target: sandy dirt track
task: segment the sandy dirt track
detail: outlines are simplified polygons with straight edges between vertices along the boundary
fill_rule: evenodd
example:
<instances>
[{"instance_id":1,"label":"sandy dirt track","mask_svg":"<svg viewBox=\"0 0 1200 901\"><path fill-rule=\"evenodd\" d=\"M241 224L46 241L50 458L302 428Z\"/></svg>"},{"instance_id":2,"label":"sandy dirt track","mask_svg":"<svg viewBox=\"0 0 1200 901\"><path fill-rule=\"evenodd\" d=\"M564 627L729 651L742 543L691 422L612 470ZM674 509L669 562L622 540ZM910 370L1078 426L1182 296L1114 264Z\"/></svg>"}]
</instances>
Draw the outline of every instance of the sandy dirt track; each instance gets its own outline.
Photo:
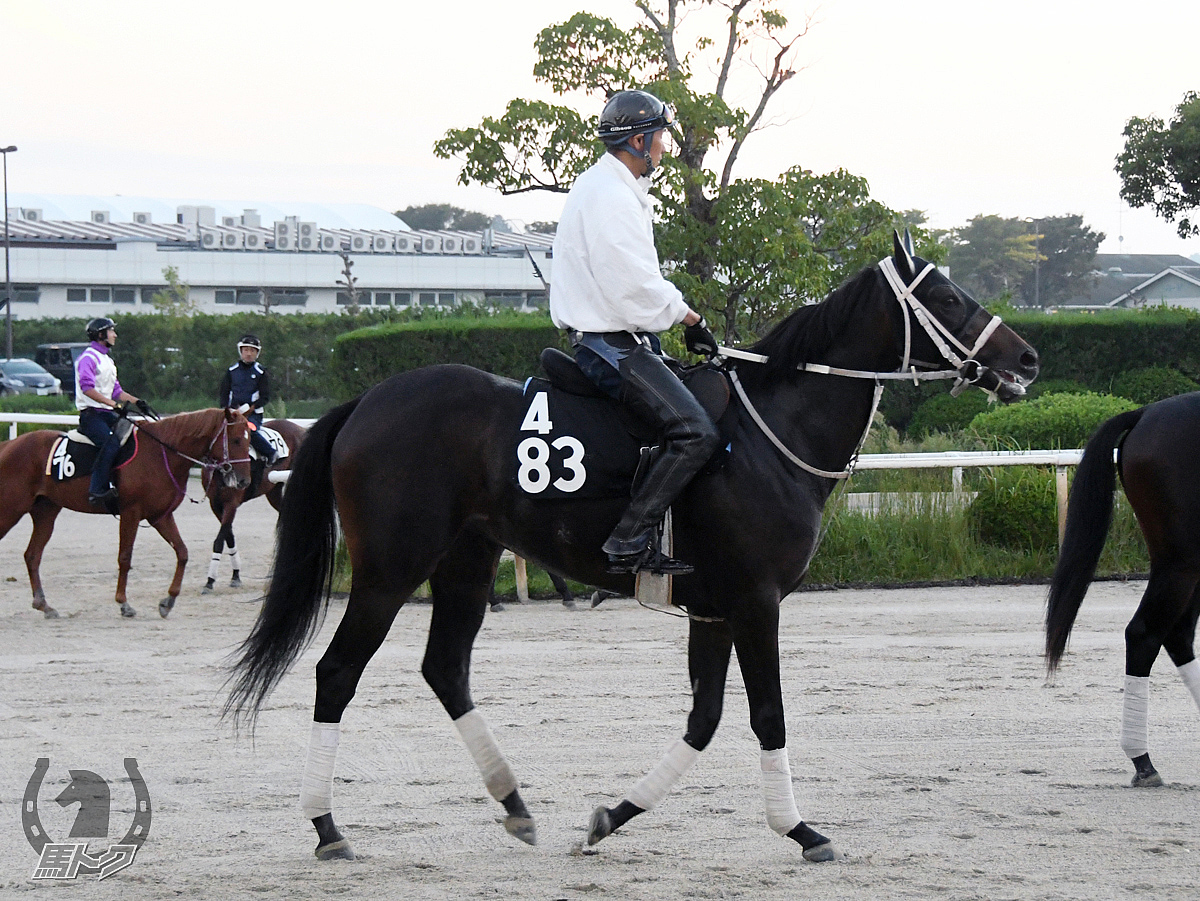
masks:
<instances>
[{"instance_id":1,"label":"sandy dirt track","mask_svg":"<svg viewBox=\"0 0 1200 901\"><path fill-rule=\"evenodd\" d=\"M814 866L764 824L758 766L740 675L732 670L724 721L711 746L659 808L635 820L587 854L579 851L590 809L615 802L683 730L688 704L684 622L615 599L592 611L536 602L488 615L474 655L473 695L515 768L540 833L535 849L509 837L453 727L418 673L431 608L421 603L404 607L344 719L334 812L361 859L320 864L310 855L316 836L296 801L311 717L314 666L344 607L336 601L323 632L273 696L252 742L219 721L223 659L251 627L269 560L273 511L257 500L237 518L247 586L200 597L215 521L205 507L185 503L178 519L193 556L178 607L165 622L155 612L174 566L171 552L150 528L140 531L129 590L138 618L121 620L114 602L116 521L63 513L43 567L48 597L65 618L47 622L31 609L23 561L28 519L0 542L0 899L53 890L91 899L260 898L532 898L1142 899L1200 899L1200 716L1164 654L1151 682L1151 753L1168 786L1146 791L1127 787L1133 771L1117 746L1124 627L1144 587L1139 583L1096 585L1085 603L1070 652L1054 686L1046 686L1039 651L1043 587L810 592L785 599L781 639L791 761L800 813L844 849L846 861ZM65 840L77 808L55 804L74 767L103 774L112 786L111 843L132 821L133 799L121 759L136 756L155 807L150 837L131 867L101 883L88 876L60 886L29 881L37 859L21 831L21 797L39 756L52 761L39 795L39 816L52 839Z\"/></svg>"}]
</instances>

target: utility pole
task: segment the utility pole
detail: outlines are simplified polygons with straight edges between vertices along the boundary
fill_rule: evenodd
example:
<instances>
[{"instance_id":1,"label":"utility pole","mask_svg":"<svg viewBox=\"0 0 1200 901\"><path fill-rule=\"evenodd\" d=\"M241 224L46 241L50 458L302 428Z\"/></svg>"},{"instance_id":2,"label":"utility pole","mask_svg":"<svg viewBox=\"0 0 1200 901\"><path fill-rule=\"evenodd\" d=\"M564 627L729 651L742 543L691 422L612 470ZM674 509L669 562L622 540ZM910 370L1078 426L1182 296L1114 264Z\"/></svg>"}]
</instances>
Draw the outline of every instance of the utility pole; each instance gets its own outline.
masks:
<instances>
[{"instance_id":1,"label":"utility pole","mask_svg":"<svg viewBox=\"0 0 1200 901\"><path fill-rule=\"evenodd\" d=\"M10 268L10 241L7 186L7 155L17 150L16 145L0 148L0 156L3 156L3 182L4 216L5 272L5 302L6 324L6 359L12 360L12 322L11 318L12 288Z\"/></svg>"}]
</instances>

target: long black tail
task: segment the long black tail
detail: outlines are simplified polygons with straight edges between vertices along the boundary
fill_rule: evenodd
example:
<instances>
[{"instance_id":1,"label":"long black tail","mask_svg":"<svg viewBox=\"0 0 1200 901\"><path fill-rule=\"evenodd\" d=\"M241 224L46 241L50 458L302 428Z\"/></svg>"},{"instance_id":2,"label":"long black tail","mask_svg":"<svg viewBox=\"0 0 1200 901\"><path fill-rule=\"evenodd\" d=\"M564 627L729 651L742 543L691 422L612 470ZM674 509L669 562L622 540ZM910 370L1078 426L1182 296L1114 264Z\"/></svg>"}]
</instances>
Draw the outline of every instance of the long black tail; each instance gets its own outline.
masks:
<instances>
[{"instance_id":1,"label":"long black tail","mask_svg":"<svg viewBox=\"0 0 1200 901\"><path fill-rule=\"evenodd\" d=\"M1053 673L1064 654L1073 624L1095 572L1111 523L1116 477L1112 454L1124 434L1135 426L1145 412L1143 408L1121 414L1103 423L1090 438L1076 472L1070 496L1064 539L1052 579L1047 601L1045 654L1048 670Z\"/></svg>"},{"instance_id":2,"label":"long black tail","mask_svg":"<svg viewBox=\"0 0 1200 901\"><path fill-rule=\"evenodd\" d=\"M325 414L312 426L294 459L278 518L274 563L267 592L257 620L248 637L234 653L230 679L232 687L222 713L232 715L236 726L245 718L252 726L264 701L319 629L328 605L337 537L337 521L330 461L333 442L361 398L356 399Z\"/></svg>"}]
</instances>

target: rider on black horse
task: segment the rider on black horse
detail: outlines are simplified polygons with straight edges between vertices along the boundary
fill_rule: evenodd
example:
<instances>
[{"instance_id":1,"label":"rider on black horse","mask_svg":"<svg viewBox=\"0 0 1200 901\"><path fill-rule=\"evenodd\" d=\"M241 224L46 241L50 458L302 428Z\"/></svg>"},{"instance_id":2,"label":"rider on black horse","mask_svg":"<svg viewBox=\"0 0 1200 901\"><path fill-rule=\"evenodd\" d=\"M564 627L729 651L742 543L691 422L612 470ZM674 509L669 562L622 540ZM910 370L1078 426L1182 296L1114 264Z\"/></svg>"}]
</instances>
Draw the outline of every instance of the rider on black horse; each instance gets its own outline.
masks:
<instances>
[{"instance_id":1,"label":"rider on black horse","mask_svg":"<svg viewBox=\"0 0 1200 901\"><path fill-rule=\"evenodd\" d=\"M248 408L244 416L253 426L250 435L250 442L265 466L270 467L276 460L276 453L271 444L261 433L265 406L269 400L269 380L267 371L257 362L262 346L260 339L252 334L245 334L239 340L237 346L240 360L228 368L222 379L218 395L218 406L237 409L244 406Z\"/></svg>"},{"instance_id":2,"label":"rider on black horse","mask_svg":"<svg viewBox=\"0 0 1200 901\"><path fill-rule=\"evenodd\" d=\"M118 490L111 482L111 469L120 447L120 438L114 435L114 429L120 417L116 410L119 406L134 404L145 413L149 410L145 402L123 390L117 378L117 371L110 352L117 338L114 320L105 317L95 319L88 323L85 331L91 344L81 354L76 364L76 405L80 412L79 431L95 444L98 450L91 476L89 491L89 504L112 510L118 499Z\"/></svg>"},{"instance_id":3,"label":"rider on black horse","mask_svg":"<svg viewBox=\"0 0 1200 901\"><path fill-rule=\"evenodd\" d=\"M625 513L603 547L609 558L609 572L691 573L693 566L662 554L655 541L656 528L675 498L714 452L719 439L716 428L700 404L664 363L656 333L682 322L688 351L711 356L717 345L703 318L685 302L679 290L662 276L654 243L649 177L661 160L665 130L674 122L669 106L645 91L621 91L608 100L600 116L598 136L608 147L605 155L577 179L566 200L553 246L555 268L549 307L556 326L569 330L579 366L599 387L660 429L664 450L639 485Z\"/></svg>"}]
</instances>

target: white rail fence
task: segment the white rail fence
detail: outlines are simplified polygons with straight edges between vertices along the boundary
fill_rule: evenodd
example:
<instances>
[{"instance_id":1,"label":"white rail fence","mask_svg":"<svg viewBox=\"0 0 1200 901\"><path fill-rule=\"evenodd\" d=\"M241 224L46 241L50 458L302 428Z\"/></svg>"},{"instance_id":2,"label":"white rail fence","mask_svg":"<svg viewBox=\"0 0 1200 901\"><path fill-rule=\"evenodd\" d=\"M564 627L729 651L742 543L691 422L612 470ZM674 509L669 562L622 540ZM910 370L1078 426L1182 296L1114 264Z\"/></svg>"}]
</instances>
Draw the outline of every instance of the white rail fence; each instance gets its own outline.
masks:
<instances>
[{"instance_id":1,"label":"white rail fence","mask_svg":"<svg viewBox=\"0 0 1200 901\"><path fill-rule=\"evenodd\" d=\"M867 454L860 457L857 470L910 469L951 469L953 493L962 493L962 476L964 468L998 466L1033 465L1055 467L1058 526L1058 534L1060 545L1065 527L1068 495L1068 468L1079 464L1082 455L1081 449L1051 451L948 452L904 454ZM18 423L29 423L59 425L76 425L78 420L77 416L58 414L0 413L0 423L9 422L9 440L16 437ZM515 558L518 598L528 600L525 560ZM271 481L287 481L288 472L271 473ZM295 418L294 423L307 428L316 420Z\"/></svg>"}]
</instances>

